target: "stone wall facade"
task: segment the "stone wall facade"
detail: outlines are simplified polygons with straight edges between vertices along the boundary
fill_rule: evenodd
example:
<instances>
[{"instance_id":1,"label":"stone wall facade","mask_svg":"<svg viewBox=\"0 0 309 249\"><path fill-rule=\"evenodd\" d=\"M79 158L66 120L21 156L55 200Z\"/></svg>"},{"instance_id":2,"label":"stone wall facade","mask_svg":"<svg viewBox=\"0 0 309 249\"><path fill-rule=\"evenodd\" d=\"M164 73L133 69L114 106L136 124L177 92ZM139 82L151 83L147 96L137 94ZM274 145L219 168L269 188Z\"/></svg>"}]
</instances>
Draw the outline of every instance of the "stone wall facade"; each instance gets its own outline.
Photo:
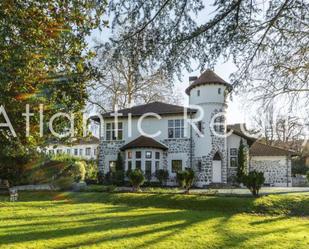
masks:
<instances>
[{"instance_id":1,"label":"stone wall facade","mask_svg":"<svg viewBox=\"0 0 309 249\"><path fill-rule=\"evenodd\" d=\"M120 152L120 148L125 144L125 141L107 141L101 140L101 142L99 148L99 163L98 161L99 171L103 173L103 174L107 173L107 170L109 165L107 165L107 158L114 158L115 161L116 159L116 158L119 152Z\"/></svg>"},{"instance_id":2,"label":"stone wall facade","mask_svg":"<svg viewBox=\"0 0 309 249\"><path fill-rule=\"evenodd\" d=\"M273 159L270 157L266 158L260 157L252 157L250 163L250 171L256 170L256 171L265 173L264 174L265 180L265 184L272 186L291 186L292 184L291 173L291 161L288 157L282 156L281 158L277 157L273 157Z\"/></svg>"}]
</instances>

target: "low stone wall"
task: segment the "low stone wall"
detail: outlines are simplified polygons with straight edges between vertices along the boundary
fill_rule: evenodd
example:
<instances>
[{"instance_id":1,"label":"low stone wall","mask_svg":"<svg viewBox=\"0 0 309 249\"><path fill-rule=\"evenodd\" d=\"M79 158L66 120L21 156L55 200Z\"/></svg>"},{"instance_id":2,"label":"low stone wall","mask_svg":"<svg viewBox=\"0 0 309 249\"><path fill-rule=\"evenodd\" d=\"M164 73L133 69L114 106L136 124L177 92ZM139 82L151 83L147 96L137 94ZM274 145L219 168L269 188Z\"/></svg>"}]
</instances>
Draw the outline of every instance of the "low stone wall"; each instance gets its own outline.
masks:
<instances>
[{"instance_id":1,"label":"low stone wall","mask_svg":"<svg viewBox=\"0 0 309 249\"><path fill-rule=\"evenodd\" d=\"M39 185L31 185L15 186L11 187L10 190L24 191L25 190L33 191L46 190L50 191L52 190L56 190L52 185L48 184L43 184Z\"/></svg>"},{"instance_id":2,"label":"low stone wall","mask_svg":"<svg viewBox=\"0 0 309 249\"><path fill-rule=\"evenodd\" d=\"M291 162L285 157L253 157L250 162L250 171L256 170L256 171L265 173L264 174L265 180L265 184L267 184L271 186L292 186L291 171Z\"/></svg>"}]
</instances>

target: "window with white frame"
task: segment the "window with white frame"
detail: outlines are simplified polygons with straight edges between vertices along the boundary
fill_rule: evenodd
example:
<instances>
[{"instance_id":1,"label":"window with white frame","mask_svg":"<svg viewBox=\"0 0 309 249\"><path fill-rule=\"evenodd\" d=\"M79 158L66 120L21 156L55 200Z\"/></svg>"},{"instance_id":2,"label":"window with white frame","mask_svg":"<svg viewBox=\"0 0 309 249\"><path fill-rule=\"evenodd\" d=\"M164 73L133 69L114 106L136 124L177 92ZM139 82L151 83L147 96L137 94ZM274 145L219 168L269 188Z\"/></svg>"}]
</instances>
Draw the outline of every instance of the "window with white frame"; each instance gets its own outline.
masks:
<instances>
[{"instance_id":1,"label":"window with white frame","mask_svg":"<svg viewBox=\"0 0 309 249\"><path fill-rule=\"evenodd\" d=\"M83 154L83 149L80 149L79 151L79 155L82 156Z\"/></svg>"},{"instance_id":2,"label":"window with white frame","mask_svg":"<svg viewBox=\"0 0 309 249\"><path fill-rule=\"evenodd\" d=\"M141 171L141 160L136 160L135 163L135 169L140 169Z\"/></svg>"},{"instance_id":3,"label":"window with white frame","mask_svg":"<svg viewBox=\"0 0 309 249\"><path fill-rule=\"evenodd\" d=\"M146 159L151 159L152 157L152 151L146 151L145 156Z\"/></svg>"},{"instance_id":4,"label":"window with white frame","mask_svg":"<svg viewBox=\"0 0 309 249\"><path fill-rule=\"evenodd\" d=\"M221 116L216 117L214 123L215 123L214 126L214 130L218 133L223 133L225 130L225 124L224 126L225 120L225 118L222 114Z\"/></svg>"},{"instance_id":5,"label":"window with white frame","mask_svg":"<svg viewBox=\"0 0 309 249\"><path fill-rule=\"evenodd\" d=\"M74 155L77 156L78 154L78 149L74 149Z\"/></svg>"},{"instance_id":6,"label":"window with white frame","mask_svg":"<svg viewBox=\"0 0 309 249\"><path fill-rule=\"evenodd\" d=\"M116 127L115 123L106 123L106 137L105 137L107 141L123 140L123 125L120 121L118 124L118 127Z\"/></svg>"},{"instance_id":7,"label":"window with white frame","mask_svg":"<svg viewBox=\"0 0 309 249\"><path fill-rule=\"evenodd\" d=\"M127 168L128 171L131 171L132 169L132 161L128 161Z\"/></svg>"},{"instance_id":8,"label":"window with white frame","mask_svg":"<svg viewBox=\"0 0 309 249\"><path fill-rule=\"evenodd\" d=\"M86 156L90 156L91 154L91 148L86 148Z\"/></svg>"},{"instance_id":9,"label":"window with white frame","mask_svg":"<svg viewBox=\"0 0 309 249\"><path fill-rule=\"evenodd\" d=\"M175 120L168 120L168 138L183 138L184 136L184 120L182 119L177 119Z\"/></svg>"},{"instance_id":10,"label":"window with white frame","mask_svg":"<svg viewBox=\"0 0 309 249\"><path fill-rule=\"evenodd\" d=\"M67 154L70 155L71 153L71 149L67 149Z\"/></svg>"},{"instance_id":11,"label":"window with white frame","mask_svg":"<svg viewBox=\"0 0 309 249\"><path fill-rule=\"evenodd\" d=\"M160 169L160 159L161 157L160 152L156 151L158 152L155 152L155 171L156 171Z\"/></svg>"},{"instance_id":12,"label":"window with white frame","mask_svg":"<svg viewBox=\"0 0 309 249\"><path fill-rule=\"evenodd\" d=\"M151 176L152 172L152 162L151 160L147 160L146 162L145 160L145 174L147 177L148 178Z\"/></svg>"},{"instance_id":13,"label":"window with white frame","mask_svg":"<svg viewBox=\"0 0 309 249\"><path fill-rule=\"evenodd\" d=\"M230 167L237 167L238 165L238 149L236 148L230 148Z\"/></svg>"}]
</instances>

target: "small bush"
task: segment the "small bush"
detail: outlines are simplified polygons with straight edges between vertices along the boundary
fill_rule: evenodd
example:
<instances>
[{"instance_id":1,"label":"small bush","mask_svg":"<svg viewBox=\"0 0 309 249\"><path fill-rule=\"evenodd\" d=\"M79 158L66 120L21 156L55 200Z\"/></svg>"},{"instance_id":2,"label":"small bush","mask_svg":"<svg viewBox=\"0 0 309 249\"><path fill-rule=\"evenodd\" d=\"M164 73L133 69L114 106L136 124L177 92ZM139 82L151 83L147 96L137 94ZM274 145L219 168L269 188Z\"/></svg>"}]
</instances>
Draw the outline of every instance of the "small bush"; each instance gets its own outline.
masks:
<instances>
[{"instance_id":1,"label":"small bush","mask_svg":"<svg viewBox=\"0 0 309 249\"><path fill-rule=\"evenodd\" d=\"M99 184L103 184L104 182L104 173L100 171L99 171L97 175L97 180Z\"/></svg>"},{"instance_id":2,"label":"small bush","mask_svg":"<svg viewBox=\"0 0 309 249\"><path fill-rule=\"evenodd\" d=\"M306 164L305 157L297 157L297 158L292 160L292 175L294 176L298 174L301 175L306 175L307 171L309 171L309 166L307 165Z\"/></svg>"},{"instance_id":3,"label":"small bush","mask_svg":"<svg viewBox=\"0 0 309 249\"><path fill-rule=\"evenodd\" d=\"M84 181L86 173L86 165L84 161L78 161L71 165L72 171L72 175L74 178L75 182L77 182L77 183L81 181Z\"/></svg>"},{"instance_id":4,"label":"small bush","mask_svg":"<svg viewBox=\"0 0 309 249\"><path fill-rule=\"evenodd\" d=\"M177 181L180 187L181 187L186 189L185 193L189 193L189 191L192 185L193 185L194 177L195 179L195 174L193 170L192 169L188 169L186 170L177 172Z\"/></svg>"},{"instance_id":5,"label":"small bush","mask_svg":"<svg viewBox=\"0 0 309 249\"><path fill-rule=\"evenodd\" d=\"M160 169L156 171L155 174L156 177L159 181L161 186L165 185L167 181L169 176L169 172L168 171L163 169Z\"/></svg>"},{"instance_id":6,"label":"small bush","mask_svg":"<svg viewBox=\"0 0 309 249\"><path fill-rule=\"evenodd\" d=\"M134 169L136 170L131 171L129 175L129 180L132 186L134 191L139 190L140 186L144 183L145 179L144 175L142 171L138 169Z\"/></svg>"},{"instance_id":7,"label":"small bush","mask_svg":"<svg viewBox=\"0 0 309 249\"><path fill-rule=\"evenodd\" d=\"M192 169L188 169L184 172L186 172L185 177L185 181L186 191L188 194L191 187L192 187L195 176L195 174L193 170Z\"/></svg>"},{"instance_id":8,"label":"small bush","mask_svg":"<svg viewBox=\"0 0 309 249\"><path fill-rule=\"evenodd\" d=\"M98 181L98 166L96 161L94 160L90 160L92 161L87 161L86 165L86 169L85 182L88 184L96 184Z\"/></svg>"},{"instance_id":9,"label":"small bush","mask_svg":"<svg viewBox=\"0 0 309 249\"><path fill-rule=\"evenodd\" d=\"M176 175L176 179L178 184L179 184L179 187L184 188L186 186L186 182L185 180L186 176L186 172L184 171L178 171Z\"/></svg>"},{"instance_id":10,"label":"small bush","mask_svg":"<svg viewBox=\"0 0 309 249\"><path fill-rule=\"evenodd\" d=\"M124 183L124 172L122 170L120 171L117 170L116 172L112 173L112 184L118 186L122 186Z\"/></svg>"},{"instance_id":11,"label":"small bush","mask_svg":"<svg viewBox=\"0 0 309 249\"><path fill-rule=\"evenodd\" d=\"M264 184L265 180L263 172L252 171L247 175L245 175L242 177L242 181L245 186L249 189L253 196L257 196L259 195L259 191L263 184Z\"/></svg>"}]
</instances>

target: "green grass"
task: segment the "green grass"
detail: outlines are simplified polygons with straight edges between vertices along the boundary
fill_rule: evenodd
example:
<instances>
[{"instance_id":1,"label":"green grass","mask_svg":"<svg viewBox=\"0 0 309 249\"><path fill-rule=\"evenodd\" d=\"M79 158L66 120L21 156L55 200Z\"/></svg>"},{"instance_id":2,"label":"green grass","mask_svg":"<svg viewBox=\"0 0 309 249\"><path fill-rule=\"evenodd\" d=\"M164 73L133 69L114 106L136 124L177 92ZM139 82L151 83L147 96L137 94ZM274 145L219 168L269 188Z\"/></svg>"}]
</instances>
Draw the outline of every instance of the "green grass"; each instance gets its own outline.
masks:
<instances>
[{"instance_id":1,"label":"green grass","mask_svg":"<svg viewBox=\"0 0 309 249\"><path fill-rule=\"evenodd\" d=\"M22 192L20 196L20 202L14 203L7 202L0 199L0 248L127 248L224 248L309 248L309 196L291 195L269 196L257 199L249 198L200 196L196 195L146 194L110 193L66 193ZM269 214L285 214L278 216L273 216Z\"/></svg>"}]
</instances>

